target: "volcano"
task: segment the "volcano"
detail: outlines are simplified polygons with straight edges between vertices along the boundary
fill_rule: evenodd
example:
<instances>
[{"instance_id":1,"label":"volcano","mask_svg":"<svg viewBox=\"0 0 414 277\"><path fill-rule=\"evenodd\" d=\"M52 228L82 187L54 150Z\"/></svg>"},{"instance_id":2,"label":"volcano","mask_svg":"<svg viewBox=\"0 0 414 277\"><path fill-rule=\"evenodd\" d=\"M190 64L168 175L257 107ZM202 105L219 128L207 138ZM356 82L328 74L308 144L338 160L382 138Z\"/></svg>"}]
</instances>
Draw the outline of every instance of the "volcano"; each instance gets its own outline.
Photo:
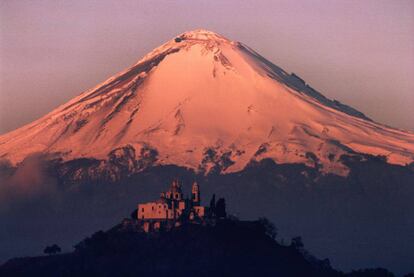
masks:
<instances>
[{"instance_id":1,"label":"volcano","mask_svg":"<svg viewBox=\"0 0 414 277\"><path fill-rule=\"evenodd\" d=\"M212 170L222 173L238 172L244 169L249 163L267 158L279 163L302 163L315 168L322 172L346 176L350 169L340 161L342 155L367 154L384 157L389 163L402 165L409 164L414 160L414 134L384 126L371 120L362 113L335 100L330 100L308 85L297 75L288 73L264 58L247 46L206 30L197 30L181 34L152 51L132 66L80 95L34 122L0 137L0 157L16 165L32 154L39 153L66 161L81 159L106 160L128 155L130 171L143 169L136 166L135 161L150 157L152 166L173 164L208 174Z\"/></svg>"},{"instance_id":2,"label":"volcano","mask_svg":"<svg viewBox=\"0 0 414 277\"><path fill-rule=\"evenodd\" d=\"M288 73L243 44L206 30L196 30L181 34L152 51L132 66L71 100L38 120L0 137L0 241L5 242L0 249L0 260L24 254L30 255L50 244L57 243L66 249L90 233L102 228L108 228L131 211L139 203L152 200L176 177L189 192L190 186L196 180L205 197L203 205L215 194L226 199L231 213L246 220L266 216L277 225L282 237L287 238L302 235L308 248L319 257L330 257L334 266L346 270L362 267L383 266L400 273L413 271L414 235L414 185L414 133L381 125L353 108L324 96L295 74Z\"/></svg>"}]
</instances>

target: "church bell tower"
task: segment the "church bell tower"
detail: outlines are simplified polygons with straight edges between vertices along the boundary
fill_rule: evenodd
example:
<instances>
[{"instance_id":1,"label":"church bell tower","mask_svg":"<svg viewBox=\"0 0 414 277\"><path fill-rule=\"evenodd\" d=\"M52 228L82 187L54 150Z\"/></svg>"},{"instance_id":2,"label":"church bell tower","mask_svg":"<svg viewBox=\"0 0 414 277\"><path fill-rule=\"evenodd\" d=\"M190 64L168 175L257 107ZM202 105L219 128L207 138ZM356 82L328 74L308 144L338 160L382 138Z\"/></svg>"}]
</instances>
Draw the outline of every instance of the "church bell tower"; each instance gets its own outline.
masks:
<instances>
[{"instance_id":1,"label":"church bell tower","mask_svg":"<svg viewBox=\"0 0 414 277\"><path fill-rule=\"evenodd\" d=\"M197 182L194 182L192 186L192 201L194 206L199 206L200 204L200 193L199 184L198 186Z\"/></svg>"}]
</instances>

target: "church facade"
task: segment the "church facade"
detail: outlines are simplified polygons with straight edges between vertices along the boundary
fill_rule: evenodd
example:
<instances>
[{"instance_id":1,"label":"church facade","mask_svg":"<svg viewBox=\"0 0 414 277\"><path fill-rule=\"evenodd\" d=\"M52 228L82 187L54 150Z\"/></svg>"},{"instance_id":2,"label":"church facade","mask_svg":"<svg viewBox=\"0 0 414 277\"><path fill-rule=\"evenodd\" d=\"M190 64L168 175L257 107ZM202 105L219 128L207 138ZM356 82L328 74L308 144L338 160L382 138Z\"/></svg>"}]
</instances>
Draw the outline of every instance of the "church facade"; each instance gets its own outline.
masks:
<instances>
[{"instance_id":1,"label":"church facade","mask_svg":"<svg viewBox=\"0 0 414 277\"><path fill-rule=\"evenodd\" d=\"M169 190L160 194L160 198L153 202L139 204L137 210L137 219L142 222L143 229L147 232L160 229L164 227L178 226L185 221L192 221L194 222L201 221L208 215L208 208L201 205L200 187L195 181L192 186L192 193L190 199L184 198L183 194L182 187L177 180L174 180Z\"/></svg>"}]
</instances>

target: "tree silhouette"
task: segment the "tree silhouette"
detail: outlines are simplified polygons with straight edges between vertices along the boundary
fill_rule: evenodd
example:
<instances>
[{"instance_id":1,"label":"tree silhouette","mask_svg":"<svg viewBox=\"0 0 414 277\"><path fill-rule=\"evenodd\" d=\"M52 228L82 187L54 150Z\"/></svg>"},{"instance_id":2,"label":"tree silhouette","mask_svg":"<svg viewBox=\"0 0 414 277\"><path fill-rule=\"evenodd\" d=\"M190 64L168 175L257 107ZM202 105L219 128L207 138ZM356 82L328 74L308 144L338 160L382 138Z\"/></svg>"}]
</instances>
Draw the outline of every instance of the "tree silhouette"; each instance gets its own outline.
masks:
<instances>
[{"instance_id":1,"label":"tree silhouette","mask_svg":"<svg viewBox=\"0 0 414 277\"><path fill-rule=\"evenodd\" d=\"M216 204L215 195L214 193L210 201L210 210L212 214L215 214L216 210Z\"/></svg>"},{"instance_id":2,"label":"tree silhouette","mask_svg":"<svg viewBox=\"0 0 414 277\"><path fill-rule=\"evenodd\" d=\"M216 205L216 209L215 207L216 212L215 212L217 217L220 218L226 218L227 214L226 213L226 205L225 200L224 198L220 198L217 202Z\"/></svg>"},{"instance_id":3,"label":"tree silhouette","mask_svg":"<svg viewBox=\"0 0 414 277\"><path fill-rule=\"evenodd\" d=\"M297 249L300 249L304 247L304 245L301 237L299 236L292 238L291 242L291 246Z\"/></svg>"},{"instance_id":4,"label":"tree silhouette","mask_svg":"<svg viewBox=\"0 0 414 277\"><path fill-rule=\"evenodd\" d=\"M61 252L61 248L56 244L51 245L53 246L47 246L44 250L43 252L48 255L53 255L58 253Z\"/></svg>"},{"instance_id":5,"label":"tree silhouette","mask_svg":"<svg viewBox=\"0 0 414 277\"><path fill-rule=\"evenodd\" d=\"M260 219L259 217L259 222L263 227L265 231L265 234L272 238L273 239L275 239L277 235L277 230L274 224L265 217L261 217Z\"/></svg>"},{"instance_id":6,"label":"tree silhouette","mask_svg":"<svg viewBox=\"0 0 414 277\"><path fill-rule=\"evenodd\" d=\"M137 212L139 211L136 209L134 209L131 213L130 215L131 219L137 219L138 216Z\"/></svg>"}]
</instances>

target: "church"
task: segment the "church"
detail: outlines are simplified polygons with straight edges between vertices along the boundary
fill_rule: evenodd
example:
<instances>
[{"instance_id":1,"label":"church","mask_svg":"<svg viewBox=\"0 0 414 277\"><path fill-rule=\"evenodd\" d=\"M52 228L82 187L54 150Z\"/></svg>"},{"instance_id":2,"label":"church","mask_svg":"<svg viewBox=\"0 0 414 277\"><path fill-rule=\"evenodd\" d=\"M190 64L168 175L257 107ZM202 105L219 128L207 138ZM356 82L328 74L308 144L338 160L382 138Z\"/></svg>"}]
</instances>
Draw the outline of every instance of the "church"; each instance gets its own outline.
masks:
<instances>
[{"instance_id":1,"label":"church","mask_svg":"<svg viewBox=\"0 0 414 277\"><path fill-rule=\"evenodd\" d=\"M137 218L142 224L144 231L147 232L164 228L168 228L172 226L179 226L183 221L200 222L208 215L208 208L200 205L201 198L199 186L195 181L192 186L192 190L191 199L184 198L181 184L176 180L174 180L169 190L160 194L160 198L153 202L143 203L138 205L137 214Z\"/></svg>"}]
</instances>

